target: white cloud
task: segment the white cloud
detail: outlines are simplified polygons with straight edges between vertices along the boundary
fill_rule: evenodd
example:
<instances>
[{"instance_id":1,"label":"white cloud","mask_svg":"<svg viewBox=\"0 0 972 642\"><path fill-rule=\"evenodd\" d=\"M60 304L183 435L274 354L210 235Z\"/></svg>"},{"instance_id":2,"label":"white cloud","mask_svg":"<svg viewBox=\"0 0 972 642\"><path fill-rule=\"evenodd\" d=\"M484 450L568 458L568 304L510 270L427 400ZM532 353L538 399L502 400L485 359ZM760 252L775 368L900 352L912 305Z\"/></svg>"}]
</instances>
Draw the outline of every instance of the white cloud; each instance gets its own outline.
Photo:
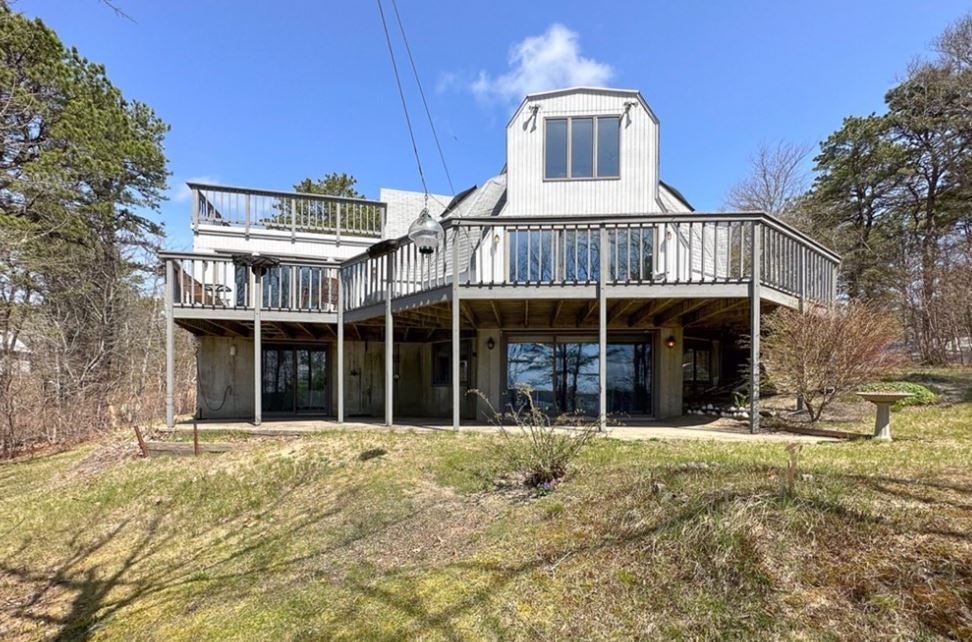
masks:
<instances>
[{"instance_id":1,"label":"white cloud","mask_svg":"<svg viewBox=\"0 0 972 642\"><path fill-rule=\"evenodd\" d=\"M481 100L498 99L506 101L515 101L530 93L572 86L603 86L615 75L612 66L580 55L579 35L562 24L554 23L542 34L528 37L511 47L508 59L511 70L494 78L485 71L481 71L478 77L470 86L471 91Z\"/></svg>"},{"instance_id":2,"label":"white cloud","mask_svg":"<svg viewBox=\"0 0 972 642\"><path fill-rule=\"evenodd\" d=\"M191 197L191 191L185 183L190 182L206 183L215 184L219 184L219 179L211 176L198 176L196 177L190 177L183 180L174 181L175 185L170 190L170 198L172 202L180 203L189 201Z\"/></svg>"}]
</instances>

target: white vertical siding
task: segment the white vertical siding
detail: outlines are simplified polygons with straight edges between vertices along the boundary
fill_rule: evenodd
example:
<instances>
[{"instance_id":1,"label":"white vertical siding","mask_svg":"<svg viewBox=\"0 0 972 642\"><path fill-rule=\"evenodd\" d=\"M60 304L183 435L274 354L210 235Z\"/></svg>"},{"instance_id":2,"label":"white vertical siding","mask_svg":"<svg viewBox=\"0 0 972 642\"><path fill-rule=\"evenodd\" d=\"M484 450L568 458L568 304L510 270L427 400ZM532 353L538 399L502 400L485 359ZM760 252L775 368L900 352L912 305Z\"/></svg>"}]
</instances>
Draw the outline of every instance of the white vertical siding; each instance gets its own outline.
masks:
<instances>
[{"instance_id":1,"label":"white vertical siding","mask_svg":"<svg viewBox=\"0 0 972 642\"><path fill-rule=\"evenodd\" d=\"M507 129L508 194L505 212L516 215L610 214L659 211L658 198L658 123L637 97L637 93L596 89L579 89L567 93L536 96L527 100L514 116ZM620 138L620 179L544 180L544 119L571 116L612 116L622 116ZM634 102L625 116L625 102ZM534 105L540 106L535 118L531 109Z\"/></svg>"}]
</instances>

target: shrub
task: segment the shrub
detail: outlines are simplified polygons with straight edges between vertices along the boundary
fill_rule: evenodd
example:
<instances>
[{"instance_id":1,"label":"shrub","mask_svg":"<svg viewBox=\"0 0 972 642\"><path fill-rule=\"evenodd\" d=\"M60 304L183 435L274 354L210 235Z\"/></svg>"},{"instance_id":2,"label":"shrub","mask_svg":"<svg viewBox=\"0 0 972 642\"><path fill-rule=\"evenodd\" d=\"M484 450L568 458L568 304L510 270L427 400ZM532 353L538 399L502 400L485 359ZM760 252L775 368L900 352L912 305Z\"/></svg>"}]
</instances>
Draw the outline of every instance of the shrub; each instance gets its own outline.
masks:
<instances>
[{"instance_id":1,"label":"shrub","mask_svg":"<svg viewBox=\"0 0 972 642\"><path fill-rule=\"evenodd\" d=\"M569 465L599 432L599 422L577 415L562 415L553 419L542 409L535 404L532 389L527 386L516 386L516 392L522 403L509 406L506 415L497 412L483 394L476 390L470 392L478 395L486 402L491 414L490 421L498 427L503 438L500 454L510 469L522 474L524 483L543 492L549 492L556 483L567 474ZM507 417L513 421L518 429L514 432L507 429L504 421Z\"/></svg>"},{"instance_id":2,"label":"shrub","mask_svg":"<svg viewBox=\"0 0 972 642\"><path fill-rule=\"evenodd\" d=\"M893 318L865 304L851 303L827 310L814 308L803 312L781 308L767 317L766 327L769 332L762 345L761 356L769 377L774 381L779 392L803 397L812 424L816 423L827 406L837 398L877 379L889 369L901 362L901 356L892 349L901 333Z\"/></svg>"},{"instance_id":3,"label":"shrub","mask_svg":"<svg viewBox=\"0 0 972 642\"><path fill-rule=\"evenodd\" d=\"M861 387L860 390L875 391L907 392L913 395L897 402L892 406L892 410L899 410L904 407L909 406L931 405L937 402L937 395L931 390L923 385L916 383L904 381L892 381L873 383Z\"/></svg>"}]
</instances>

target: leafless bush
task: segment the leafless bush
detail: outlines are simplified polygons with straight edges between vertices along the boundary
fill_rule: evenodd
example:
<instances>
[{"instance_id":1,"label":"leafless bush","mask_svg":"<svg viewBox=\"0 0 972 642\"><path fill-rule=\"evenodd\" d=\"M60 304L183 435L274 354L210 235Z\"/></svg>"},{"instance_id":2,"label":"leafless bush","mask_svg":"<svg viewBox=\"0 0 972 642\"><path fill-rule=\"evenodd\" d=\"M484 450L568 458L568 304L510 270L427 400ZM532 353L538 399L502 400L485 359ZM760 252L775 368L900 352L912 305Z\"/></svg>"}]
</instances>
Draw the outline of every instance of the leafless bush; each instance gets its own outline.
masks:
<instances>
[{"instance_id":1,"label":"leafless bush","mask_svg":"<svg viewBox=\"0 0 972 642\"><path fill-rule=\"evenodd\" d=\"M522 403L509 406L505 414L497 412L487 398L478 390L470 391L483 399L490 411L490 421L498 427L503 438L502 457L511 469L523 474L525 484L534 488L548 489L567 474L569 465L590 442L599 434L599 422L577 414L561 415L553 419L541 408L536 405L532 389L528 386L518 385L515 390ZM509 431L505 425L507 418L517 426L517 431Z\"/></svg>"},{"instance_id":2,"label":"leafless bush","mask_svg":"<svg viewBox=\"0 0 972 642\"><path fill-rule=\"evenodd\" d=\"M0 456L7 457L26 450L73 443L114 428L153 423L165 415L164 317L157 287L144 292L131 291L121 298L118 308L120 322L112 342L81 342L76 333L76 319L71 316L56 316L44 307L26 304L23 297L12 300L8 308L18 313L0 319L0 335L10 337L0 351ZM178 330L176 337L176 379L180 385L175 399L177 412L191 412L195 404L194 339L187 333ZM113 364L110 376L95 376L96 370L108 358ZM10 350L14 338L21 351Z\"/></svg>"},{"instance_id":3,"label":"leafless bush","mask_svg":"<svg viewBox=\"0 0 972 642\"><path fill-rule=\"evenodd\" d=\"M893 348L901 335L898 325L893 318L864 304L850 304L829 310L820 309L803 312L782 308L768 316L766 323L768 335L762 342L761 358L769 377L779 392L803 397L811 422L816 423L827 406L837 398L877 378L901 362L901 355Z\"/></svg>"}]
</instances>

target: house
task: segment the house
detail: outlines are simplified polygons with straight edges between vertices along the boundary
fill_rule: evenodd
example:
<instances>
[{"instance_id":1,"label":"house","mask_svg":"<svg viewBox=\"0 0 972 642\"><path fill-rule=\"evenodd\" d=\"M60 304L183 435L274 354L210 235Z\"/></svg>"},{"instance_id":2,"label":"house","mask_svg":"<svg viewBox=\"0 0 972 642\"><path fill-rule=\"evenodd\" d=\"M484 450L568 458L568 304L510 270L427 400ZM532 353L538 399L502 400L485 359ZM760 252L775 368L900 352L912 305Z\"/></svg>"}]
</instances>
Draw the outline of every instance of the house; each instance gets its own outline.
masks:
<instances>
[{"instance_id":1,"label":"house","mask_svg":"<svg viewBox=\"0 0 972 642\"><path fill-rule=\"evenodd\" d=\"M516 402L516 385L531 385L538 403L553 412L580 412L597 417L669 418L684 413L687 401L725 394L757 355L760 316L777 307L827 306L833 303L839 256L783 222L760 212L697 212L679 192L659 179L659 121L639 91L581 87L527 95L506 125L506 167L480 185L450 197L387 189L374 201L191 183L193 253L164 253L168 326L168 422L173 424L173 335L176 324L198 336L198 416L259 421L269 416L324 415L343 421L356 416L382 417L389 426L398 418L440 418L458 427L462 421L482 422L487 400L497 409ZM445 230L438 247L424 255L405 233L426 204ZM758 409L758 381L749 404ZM758 428L758 412L749 412L753 429Z\"/></svg>"},{"instance_id":2,"label":"house","mask_svg":"<svg viewBox=\"0 0 972 642\"><path fill-rule=\"evenodd\" d=\"M31 369L31 351L23 341L14 333L0 332L0 374L9 368L9 372L14 373L28 373Z\"/></svg>"}]
</instances>

